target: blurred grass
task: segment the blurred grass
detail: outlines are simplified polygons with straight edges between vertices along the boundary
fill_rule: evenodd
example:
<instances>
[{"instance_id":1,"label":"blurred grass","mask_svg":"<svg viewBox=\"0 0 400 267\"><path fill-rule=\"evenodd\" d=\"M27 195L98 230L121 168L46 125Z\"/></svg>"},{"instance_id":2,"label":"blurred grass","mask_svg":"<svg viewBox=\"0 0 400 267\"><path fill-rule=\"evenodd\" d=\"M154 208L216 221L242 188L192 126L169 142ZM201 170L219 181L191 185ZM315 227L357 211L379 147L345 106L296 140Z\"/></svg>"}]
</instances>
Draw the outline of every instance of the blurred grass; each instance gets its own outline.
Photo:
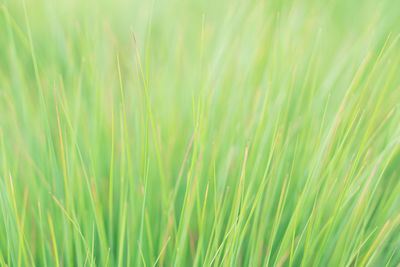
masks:
<instances>
[{"instance_id":1,"label":"blurred grass","mask_svg":"<svg viewBox=\"0 0 400 267\"><path fill-rule=\"evenodd\" d=\"M370 1L318 0L268 1L192 1L164 0L142 1L86 1L0 0L0 266L135 266L144 265L187 266L220 265L227 266L397 266L400 262L400 46L400 5L394 0Z\"/></svg>"}]
</instances>

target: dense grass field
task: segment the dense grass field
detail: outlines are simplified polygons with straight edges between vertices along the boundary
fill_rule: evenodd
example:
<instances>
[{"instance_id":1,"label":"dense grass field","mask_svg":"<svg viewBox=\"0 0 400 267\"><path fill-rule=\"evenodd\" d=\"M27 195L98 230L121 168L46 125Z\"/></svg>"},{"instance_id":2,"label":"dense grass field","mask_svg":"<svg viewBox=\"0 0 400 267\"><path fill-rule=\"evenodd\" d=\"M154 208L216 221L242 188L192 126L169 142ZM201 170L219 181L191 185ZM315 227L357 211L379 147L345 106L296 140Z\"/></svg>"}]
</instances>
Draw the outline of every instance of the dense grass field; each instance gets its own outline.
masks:
<instances>
[{"instance_id":1,"label":"dense grass field","mask_svg":"<svg viewBox=\"0 0 400 267\"><path fill-rule=\"evenodd\" d=\"M151 0L147 1L103 0L0 0L0 266L362 266L400 266L400 2L396 0L240 0Z\"/></svg>"}]
</instances>

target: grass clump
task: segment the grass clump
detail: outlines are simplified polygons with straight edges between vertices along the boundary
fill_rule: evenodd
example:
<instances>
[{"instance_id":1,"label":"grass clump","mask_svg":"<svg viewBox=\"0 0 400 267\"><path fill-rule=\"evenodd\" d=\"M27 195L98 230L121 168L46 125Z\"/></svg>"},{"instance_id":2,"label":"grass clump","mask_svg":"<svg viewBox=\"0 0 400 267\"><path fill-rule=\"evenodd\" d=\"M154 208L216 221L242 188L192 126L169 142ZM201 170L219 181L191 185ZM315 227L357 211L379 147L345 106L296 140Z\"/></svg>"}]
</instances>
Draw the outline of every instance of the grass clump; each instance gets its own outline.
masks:
<instances>
[{"instance_id":1,"label":"grass clump","mask_svg":"<svg viewBox=\"0 0 400 267\"><path fill-rule=\"evenodd\" d=\"M400 46L400 5L395 1L353 1L339 0L324 2L312 0L282 1L191 1L165 0L143 1L88 1L0 0L0 266L322 266L397 266L400 262Z\"/></svg>"}]
</instances>

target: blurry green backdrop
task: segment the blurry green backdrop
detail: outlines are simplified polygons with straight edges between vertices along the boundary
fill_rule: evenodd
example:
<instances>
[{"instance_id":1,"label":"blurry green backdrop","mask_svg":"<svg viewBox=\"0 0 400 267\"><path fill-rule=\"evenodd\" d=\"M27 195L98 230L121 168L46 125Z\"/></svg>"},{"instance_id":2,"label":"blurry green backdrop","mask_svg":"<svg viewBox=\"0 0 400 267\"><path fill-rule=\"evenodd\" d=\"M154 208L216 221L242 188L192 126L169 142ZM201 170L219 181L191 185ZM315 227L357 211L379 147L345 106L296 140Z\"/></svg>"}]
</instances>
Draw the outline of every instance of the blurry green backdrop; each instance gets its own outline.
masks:
<instances>
[{"instance_id":1,"label":"blurry green backdrop","mask_svg":"<svg viewBox=\"0 0 400 267\"><path fill-rule=\"evenodd\" d=\"M398 266L400 258L400 5L399 0L265 0L203 0L104 1L100 0L0 0L0 266L336 266Z\"/></svg>"}]
</instances>

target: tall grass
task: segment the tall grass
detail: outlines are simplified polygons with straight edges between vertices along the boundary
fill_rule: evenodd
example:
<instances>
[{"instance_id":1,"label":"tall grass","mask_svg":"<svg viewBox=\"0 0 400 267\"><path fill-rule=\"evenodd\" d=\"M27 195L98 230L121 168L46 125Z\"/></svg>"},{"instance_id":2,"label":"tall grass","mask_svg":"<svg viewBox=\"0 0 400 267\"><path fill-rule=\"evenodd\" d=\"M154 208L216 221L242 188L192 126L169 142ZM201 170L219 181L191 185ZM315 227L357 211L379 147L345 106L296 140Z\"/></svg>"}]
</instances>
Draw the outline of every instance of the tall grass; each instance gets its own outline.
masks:
<instances>
[{"instance_id":1,"label":"tall grass","mask_svg":"<svg viewBox=\"0 0 400 267\"><path fill-rule=\"evenodd\" d=\"M397 266L400 262L400 7L397 0L372 0L216 1L174 0L128 1L75 0L67 1L25 0L0 0L0 266L332 266Z\"/></svg>"}]
</instances>

